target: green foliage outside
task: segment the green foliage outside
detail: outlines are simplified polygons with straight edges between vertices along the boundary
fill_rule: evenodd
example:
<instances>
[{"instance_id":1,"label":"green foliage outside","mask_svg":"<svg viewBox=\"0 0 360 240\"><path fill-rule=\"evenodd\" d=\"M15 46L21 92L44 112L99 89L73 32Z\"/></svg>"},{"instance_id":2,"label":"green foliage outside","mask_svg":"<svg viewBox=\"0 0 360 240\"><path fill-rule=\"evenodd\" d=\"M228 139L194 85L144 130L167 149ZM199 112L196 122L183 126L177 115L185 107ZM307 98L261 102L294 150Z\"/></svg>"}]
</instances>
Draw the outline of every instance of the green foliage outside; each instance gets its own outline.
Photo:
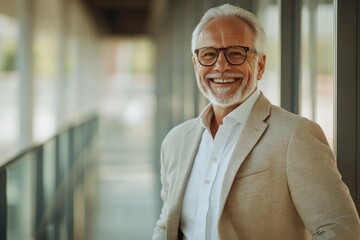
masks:
<instances>
[{"instance_id":1,"label":"green foliage outside","mask_svg":"<svg viewBox=\"0 0 360 240\"><path fill-rule=\"evenodd\" d=\"M140 39L142 40L137 40L133 42L133 48L134 54L132 60L132 65L133 69L132 69L134 73L150 73L154 72L155 66L155 48L154 44L151 40L147 39Z\"/></svg>"},{"instance_id":2,"label":"green foliage outside","mask_svg":"<svg viewBox=\"0 0 360 240\"><path fill-rule=\"evenodd\" d=\"M8 42L3 45L2 53L0 56L3 59L0 59L1 67L0 65L0 70L3 72L12 72L16 70L16 47L14 43Z\"/></svg>"}]
</instances>

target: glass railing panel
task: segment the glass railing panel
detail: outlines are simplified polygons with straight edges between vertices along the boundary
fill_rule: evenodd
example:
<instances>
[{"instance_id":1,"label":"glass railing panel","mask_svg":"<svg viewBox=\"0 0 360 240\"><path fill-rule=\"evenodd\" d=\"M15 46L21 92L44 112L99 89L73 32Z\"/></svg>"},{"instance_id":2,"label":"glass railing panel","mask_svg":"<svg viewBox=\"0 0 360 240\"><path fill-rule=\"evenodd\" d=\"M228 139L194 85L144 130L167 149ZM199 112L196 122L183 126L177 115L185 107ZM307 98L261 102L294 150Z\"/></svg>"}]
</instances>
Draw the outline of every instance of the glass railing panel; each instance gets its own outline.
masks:
<instances>
[{"instance_id":1,"label":"glass railing panel","mask_svg":"<svg viewBox=\"0 0 360 240\"><path fill-rule=\"evenodd\" d=\"M44 202L46 207L50 207L49 206L53 201L55 197L56 191L56 144L55 139L52 139L46 143L43 148L43 176L44 198Z\"/></svg>"},{"instance_id":2,"label":"glass railing panel","mask_svg":"<svg viewBox=\"0 0 360 240\"><path fill-rule=\"evenodd\" d=\"M61 182L69 173L69 134L70 133L66 132L59 136L59 177Z\"/></svg>"},{"instance_id":3,"label":"glass railing panel","mask_svg":"<svg viewBox=\"0 0 360 240\"><path fill-rule=\"evenodd\" d=\"M35 218L35 212L34 208L36 197L35 195L36 191L35 176L36 168L34 158L34 154L30 153L25 155L19 160L7 167L7 208L7 239L30 239L29 236L33 236L34 232Z\"/></svg>"},{"instance_id":4,"label":"glass railing panel","mask_svg":"<svg viewBox=\"0 0 360 240\"><path fill-rule=\"evenodd\" d=\"M84 236L87 217L85 210L87 204L88 188L85 188L85 179L88 174L87 162L92 161L94 134L97 128L96 121L90 120L79 125L75 125L60 133L41 145L33 146L5 164L0 166L0 239L74 239L74 236Z\"/></svg>"}]
</instances>

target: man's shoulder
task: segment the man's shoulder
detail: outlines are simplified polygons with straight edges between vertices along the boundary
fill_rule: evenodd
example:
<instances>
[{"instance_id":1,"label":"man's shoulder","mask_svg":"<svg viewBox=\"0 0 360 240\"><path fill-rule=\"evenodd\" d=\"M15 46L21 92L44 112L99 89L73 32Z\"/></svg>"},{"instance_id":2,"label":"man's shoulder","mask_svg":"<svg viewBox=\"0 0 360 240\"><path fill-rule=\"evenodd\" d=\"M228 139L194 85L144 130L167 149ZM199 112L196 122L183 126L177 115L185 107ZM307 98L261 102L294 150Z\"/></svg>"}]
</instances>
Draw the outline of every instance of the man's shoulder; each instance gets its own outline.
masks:
<instances>
[{"instance_id":1,"label":"man's shoulder","mask_svg":"<svg viewBox=\"0 0 360 240\"><path fill-rule=\"evenodd\" d=\"M172 128L168 133L166 137L166 138L179 137L183 135L187 132L196 127L200 126L201 123L200 122L199 118L193 118L191 119L186 121Z\"/></svg>"},{"instance_id":2,"label":"man's shoulder","mask_svg":"<svg viewBox=\"0 0 360 240\"><path fill-rule=\"evenodd\" d=\"M257 117L264 118L267 123L275 125L290 126L294 126L303 122L313 122L297 114L295 114L281 107L275 105L270 102L266 97L266 96L261 93L261 94L256 102L252 111L253 116Z\"/></svg>"},{"instance_id":3,"label":"man's shoulder","mask_svg":"<svg viewBox=\"0 0 360 240\"><path fill-rule=\"evenodd\" d=\"M275 105L271 105L271 117L279 119L281 119L284 121L288 121L292 122L296 121L295 122L303 118L301 116L288 111L280 107Z\"/></svg>"},{"instance_id":4,"label":"man's shoulder","mask_svg":"<svg viewBox=\"0 0 360 240\"><path fill-rule=\"evenodd\" d=\"M268 121L268 122L273 125L280 126L284 130L288 129L290 131L294 131L297 129L301 129L304 131L308 131L306 130L312 131L315 129L317 132L318 130L322 131L322 130L318 123L303 116L298 115L288 111L280 107L273 105L272 104L270 117Z\"/></svg>"}]
</instances>

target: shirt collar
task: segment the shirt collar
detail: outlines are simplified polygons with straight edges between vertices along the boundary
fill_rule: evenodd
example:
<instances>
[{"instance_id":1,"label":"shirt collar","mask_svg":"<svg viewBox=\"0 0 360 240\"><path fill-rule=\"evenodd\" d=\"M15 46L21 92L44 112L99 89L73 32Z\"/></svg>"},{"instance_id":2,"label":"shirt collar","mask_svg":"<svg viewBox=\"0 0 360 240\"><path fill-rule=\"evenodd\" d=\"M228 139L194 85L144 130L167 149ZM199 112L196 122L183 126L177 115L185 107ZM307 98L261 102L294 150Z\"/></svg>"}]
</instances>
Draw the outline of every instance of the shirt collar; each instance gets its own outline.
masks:
<instances>
[{"instance_id":1,"label":"shirt collar","mask_svg":"<svg viewBox=\"0 0 360 240\"><path fill-rule=\"evenodd\" d=\"M260 92L257 88L252 95L241 104L224 118L224 124L231 124L236 122L241 123L245 123L247 120L256 101L260 95ZM211 104L208 104L199 115L200 121L203 127L207 129L210 129L211 123L211 121L214 115L213 109Z\"/></svg>"},{"instance_id":2,"label":"shirt collar","mask_svg":"<svg viewBox=\"0 0 360 240\"><path fill-rule=\"evenodd\" d=\"M213 112L212 104L208 104L202 111L199 116L200 120L200 122L204 128L210 129L212 119L214 115L214 110Z\"/></svg>"},{"instance_id":3,"label":"shirt collar","mask_svg":"<svg viewBox=\"0 0 360 240\"><path fill-rule=\"evenodd\" d=\"M226 116L225 116L223 121L225 125L226 124L230 124L236 122L241 123L245 123L247 120L255 103L258 98L260 94L260 92L257 88L251 96L247 99L235 109Z\"/></svg>"}]
</instances>

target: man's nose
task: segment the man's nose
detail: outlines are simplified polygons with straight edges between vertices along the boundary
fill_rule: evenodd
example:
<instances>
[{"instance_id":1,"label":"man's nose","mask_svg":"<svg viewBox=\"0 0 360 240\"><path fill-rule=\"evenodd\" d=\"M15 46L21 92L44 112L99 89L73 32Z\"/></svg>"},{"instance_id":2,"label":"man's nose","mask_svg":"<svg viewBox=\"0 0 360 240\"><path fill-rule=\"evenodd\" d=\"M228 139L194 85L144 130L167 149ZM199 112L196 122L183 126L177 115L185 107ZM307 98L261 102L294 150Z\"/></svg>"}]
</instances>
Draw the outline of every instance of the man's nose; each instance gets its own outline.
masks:
<instances>
[{"instance_id":1,"label":"man's nose","mask_svg":"<svg viewBox=\"0 0 360 240\"><path fill-rule=\"evenodd\" d=\"M219 54L218 58L214 66L214 70L221 72L224 72L230 69L231 67L225 56L224 52L221 51Z\"/></svg>"}]
</instances>

